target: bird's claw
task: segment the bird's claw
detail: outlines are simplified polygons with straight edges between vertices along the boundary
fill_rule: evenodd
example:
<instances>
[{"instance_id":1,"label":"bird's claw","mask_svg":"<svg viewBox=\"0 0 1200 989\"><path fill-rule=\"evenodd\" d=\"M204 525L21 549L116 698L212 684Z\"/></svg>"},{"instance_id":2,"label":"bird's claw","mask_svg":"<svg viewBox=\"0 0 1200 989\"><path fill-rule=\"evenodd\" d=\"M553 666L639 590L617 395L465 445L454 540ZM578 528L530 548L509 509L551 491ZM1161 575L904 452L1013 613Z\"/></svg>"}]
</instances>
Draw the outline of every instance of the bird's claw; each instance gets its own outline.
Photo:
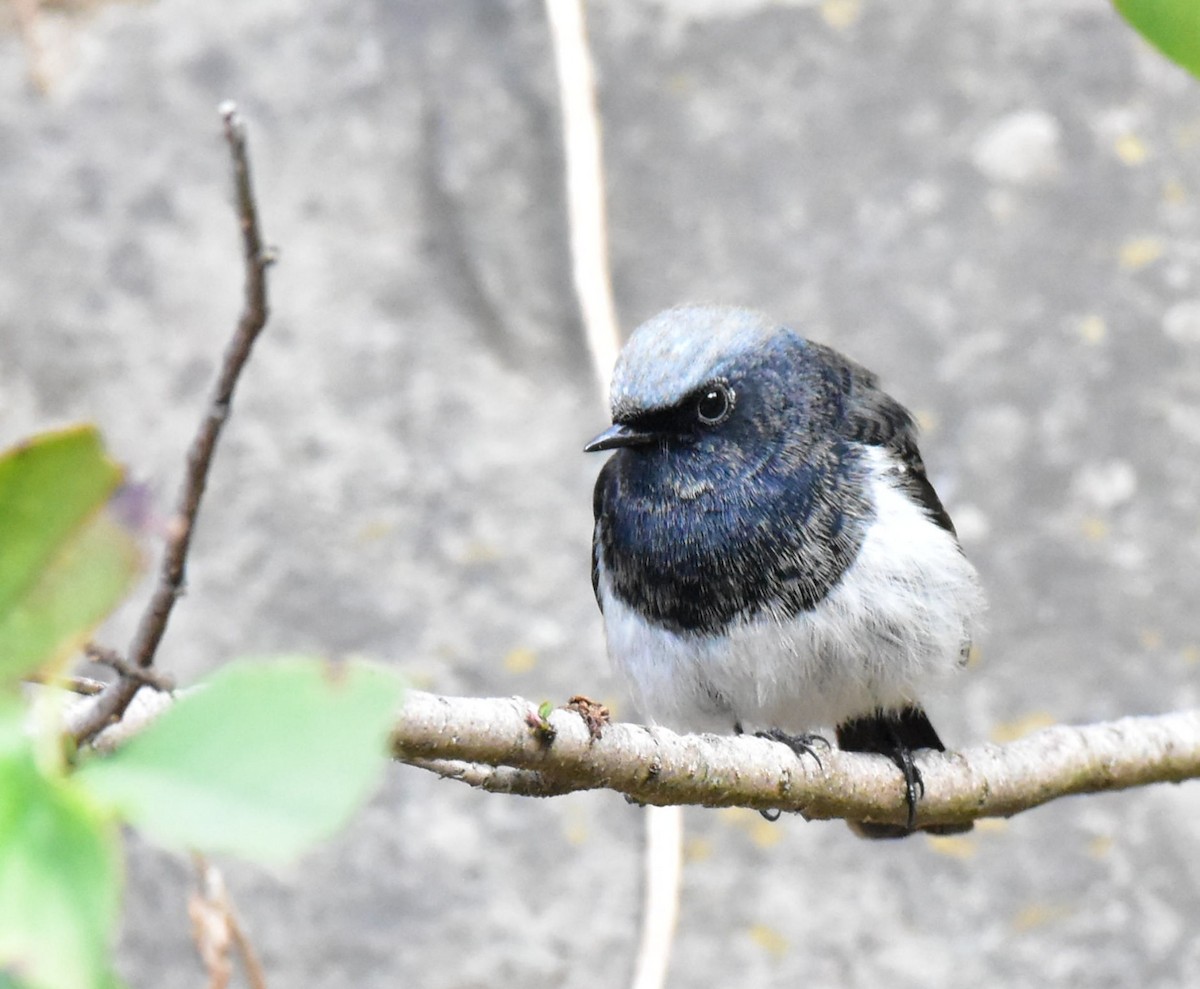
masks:
<instances>
[{"instance_id":1,"label":"bird's claw","mask_svg":"<svg viewBox=\"0 0 1200 989\"><path fill-rule=\"evenodd\" d=\"M820 757L815 750L816 746L824 746L827 750L831 748L829 741L819 734L813 733L789 734L777 728L754 732L755 736L785 745L799 757L809 756L815 760L819 768L824 769ZM760 815L766 820L773 823L779 819L782 813L780 809L759 810ZM734 731L739 735L743 733L741 722L736 722Z\"/></svg>"},{"instance_id":2,"label":"bird's claw","mask_svg":"<svg viewBox=\"0 0 1200 989\"><path fill-rule=\"evenodd\" d=\"M828 751L831 747L829 741L821 735L814 733L791 734L778 729L770 729L762 731L755 732L755 736L783 744L793 751L798 757L809 756L816 762L819 768L824 769L820 756L816 752L816 746L822 746Z\"/></svg>"},{"instance_id":3,"label":"bird's claw","mask_svg":"<svg viewBox=\"0 0 1200 989\"><path fill-rule=\"evenodd\" d=\"M906 826L909 832L915 830L917 803L919 799L924 797L925 788L922 776L913 759L912 751L906 748L899 748L891 754L892 760L904 776L905 784L905 794L908 813Z\"/></svg>"}]
</instances>

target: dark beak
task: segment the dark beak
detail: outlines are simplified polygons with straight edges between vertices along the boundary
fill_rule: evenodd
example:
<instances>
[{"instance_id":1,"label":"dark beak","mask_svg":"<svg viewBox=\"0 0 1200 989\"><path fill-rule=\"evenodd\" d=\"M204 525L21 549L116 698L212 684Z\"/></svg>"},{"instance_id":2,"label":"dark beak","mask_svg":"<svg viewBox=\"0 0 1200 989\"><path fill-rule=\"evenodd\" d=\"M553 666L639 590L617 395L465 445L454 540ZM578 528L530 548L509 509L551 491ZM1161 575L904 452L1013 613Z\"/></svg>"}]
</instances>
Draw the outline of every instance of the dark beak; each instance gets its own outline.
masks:
<instances>
[{"instance_id":1,"label":"dark beak","mask_svg":"<svg viewBox=\"0 0 1200 989\"><path fill-rule=\"evenodd\" d=\"M660 439L660 434L630 425L617 423L613 425L590 441L584 448L584 452L589 453L605 451L623 447L630 447L650 444Z\"/></svg>"}]
</instances>

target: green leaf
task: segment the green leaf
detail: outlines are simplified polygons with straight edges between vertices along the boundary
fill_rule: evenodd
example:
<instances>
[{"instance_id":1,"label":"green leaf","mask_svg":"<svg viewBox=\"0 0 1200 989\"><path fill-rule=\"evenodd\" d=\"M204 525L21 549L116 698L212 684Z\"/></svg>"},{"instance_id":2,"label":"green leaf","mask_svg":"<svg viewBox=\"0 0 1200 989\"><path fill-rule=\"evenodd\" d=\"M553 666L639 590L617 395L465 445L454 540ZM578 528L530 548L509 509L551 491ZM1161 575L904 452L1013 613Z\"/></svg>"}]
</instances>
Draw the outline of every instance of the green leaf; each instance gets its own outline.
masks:
<instances>
[{"instance_id":1,"label":"green leaf","mask_svg":"<svg viewBox=\"0 0 1200 989\"><path fill-rule=\"evenodd\" d=\"M139 557L133 535L105 509L105 504L121 482L122 471L104 455L97 432L91 427L77 427L36 437L0 455L0 682L13 680L74 650L125 595L138 569Z\"/></svg>"},{"instance_id":2,"label":"green leaf","mask_svg":"<svg viewBox=\"0 0 1200 989\"><path fill-rule=\"evenodd\" d=\"M387 669L357 660L335 665L312 659L289 658L262 663L238 662L223 668L207 685L186 694L156 722L109 757L86 763L74 777L100 799L116 806L128 820L168 847L209 852L230 852L269 864L286 862L317 841L336 832L374 789L386 763L387 739L403 691L398 677Z\"/></svg>"},{"instance_id":3,"label":"green leaf","mask_svg":"<svg viewBox=\"0 0 1200 989\"><path fill-rule=\"evenodd\" d=\"M68 780L45 777L39 772L27 742L24 746L8 745L0 755L0 966L12 983L27 989L106 989L112 984L109 955L118 917L120 882L115 826ZM1 717L8 723L23 716L19 708L6 709Z\"/></svg>"},{"instance_id":4,"label":"green leaf","mask_svg":"<svg viewBox=\"0 0 1200 989\"><path fill-rule=\"evenodd\" d=\"M1164 54L1195 75L1200 77L1200 3L1195 0L1114 0L1115 6L1131 25Z\"/></svg>"},{"instance_id":5,"label":"green leaf","mask_svg":"<svg viewBox=\"0 0 1200 989\"><path fill-rule=\"evenodd\" d=\"M111 494L121 481L121 470L104 456L97 430L84 426L44 434L23 442L0 455L0 544L4 547L3 566L0 570L0 612L6 611L28 583L41 571L62 542Z\"/></svg>"}]
</instances>

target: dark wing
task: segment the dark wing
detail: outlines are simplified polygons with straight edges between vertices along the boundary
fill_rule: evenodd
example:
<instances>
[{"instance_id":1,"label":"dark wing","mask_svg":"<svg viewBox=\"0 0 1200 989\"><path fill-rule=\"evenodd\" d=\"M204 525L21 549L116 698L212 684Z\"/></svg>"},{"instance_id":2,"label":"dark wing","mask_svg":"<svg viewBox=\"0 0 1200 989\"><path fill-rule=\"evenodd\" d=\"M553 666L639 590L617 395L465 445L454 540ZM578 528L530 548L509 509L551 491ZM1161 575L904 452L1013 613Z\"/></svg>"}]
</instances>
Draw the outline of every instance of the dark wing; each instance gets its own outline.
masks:
<instances>
[{"instance_id":1,"label":"dark wing","mask_svg":"<svg viewBox=\"0 0 1200 989\"><path fill-rule=\"evenodd\" d=\"M897 458L897 479L902 487L924 508L930 519L957 539L957 534L952 521L928 478L916 441L916 426L910 413L898 402L879 388L877 376L853 362L830 351L841 363L845 398L844 419L847 429L846 438L865 444L883 447ZM962 661L966 663L971 643L965 640L962 646Z\"/></svg>"},{"instance_id":2,"label":"dark wing","mask_svg":"<svg viewBox=\"0 0 1200 989\"><path fill-rule=\"evenodd\" d=\"M599 528L602 518L605 513L605 498L610 479L612 459L605 463L598 476L593 493L593 515L595 524L593 532L591 577L594 594L598 605L603 614L603 607L599 585L601 541L599 537Z\"/></svg>"},{"instance_id":3,"label":"dark wing","mask_svg":"<svg viewBox=\"0 0 1200 989\"><path fill-rule=\"evenodd\" d=\"M891 452L899 462L898 479L907 492L924 508L932 520L955 536L953 524L928 478L916 441L916 426L909 411L879 387L876 375L825 347L827 352L827 359L839 366L845 388L846 402L845 412L846 438L864 444L883 447Z\"/></svg>"}]
</instances>

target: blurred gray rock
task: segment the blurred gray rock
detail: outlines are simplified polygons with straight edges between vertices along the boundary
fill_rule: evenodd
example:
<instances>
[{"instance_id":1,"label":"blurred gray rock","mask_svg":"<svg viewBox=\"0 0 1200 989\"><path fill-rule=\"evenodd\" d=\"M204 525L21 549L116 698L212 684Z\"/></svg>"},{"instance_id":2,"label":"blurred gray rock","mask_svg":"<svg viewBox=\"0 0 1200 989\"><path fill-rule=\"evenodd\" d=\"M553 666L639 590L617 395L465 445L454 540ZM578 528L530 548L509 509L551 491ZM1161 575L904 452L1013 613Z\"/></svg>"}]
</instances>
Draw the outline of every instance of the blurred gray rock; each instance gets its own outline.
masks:
<instances>
[{"instance_id":1,"label":"blurred gray rock","mask_svg":"<svg viewBox=\"0 0 1200 989\"><path fill-rule=\"evenodd\" d=\"M16 33L0 35L0 440L54 423L93 418L165 514L208 381L240 305L240 264L216 104L232 96L248 117L265 230L282 255L272 275L273 318L243 381L198 531L189 584L160 657L185 682L234 656L296 651L382 656L432 691L561 699L576 691L612 699L631 717L607 671L589 581L590 485L599 464L579 449L603 422L570 285L555 82L542 6L529 0L261 0L103 5L75 20L49 11L54 85L40 96ZM926 460L992 597L983 659L935 705L938 725L955 744L1010 736L1050 720L1083 721L1197 705L1200 637L1193 619L1200 566L1200 156L1200 85L1150 51L1103 3L903 2L595 2L588 15L601 89L615 285L626 327L677 301L708 300L762 307L875 368L924 423ZM687 876L671 986L1195 985L1200 978L1199 796L1195 784L1062 802L959 839L867 846L838 825L766 822L749 813L688 811ZM485 796L401 766L348 832L283 876L227 862L225 875L276 987L622 985L630 974L640 901L640 813L609 793L543 801ZM189 865L131 839L121 967L134 987L200 985L185 912ZM105 630L106 642L127 642L137 603Z\"/></svg>"}]
</instances>

